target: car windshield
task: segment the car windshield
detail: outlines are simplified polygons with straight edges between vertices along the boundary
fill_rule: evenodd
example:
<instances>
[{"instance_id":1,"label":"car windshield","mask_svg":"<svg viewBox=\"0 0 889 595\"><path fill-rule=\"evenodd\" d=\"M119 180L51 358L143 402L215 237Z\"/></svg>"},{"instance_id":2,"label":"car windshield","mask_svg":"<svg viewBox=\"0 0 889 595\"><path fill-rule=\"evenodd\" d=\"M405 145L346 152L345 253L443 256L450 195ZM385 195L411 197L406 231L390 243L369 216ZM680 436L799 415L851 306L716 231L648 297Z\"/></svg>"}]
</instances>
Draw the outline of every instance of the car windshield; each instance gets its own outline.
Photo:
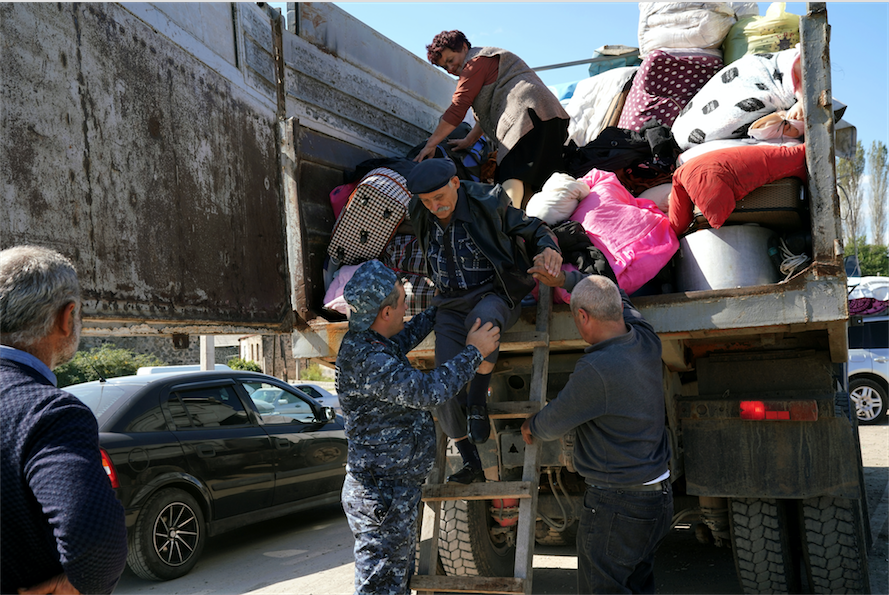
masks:
<instances>
[{"instance_id":1,"label":"car windshield","mask_svg":"<svg viewBox=\"0 0 889 595\"><path fill-rule=\"evenodd\" d=\"M76 385L62 388L67 392L73 395L83 402L89 408L98 419L116 403L121 399L126 397L142 387L139 385L111 385L104 383L87 383L89 384Z\"/></svg>"}]
</instances>

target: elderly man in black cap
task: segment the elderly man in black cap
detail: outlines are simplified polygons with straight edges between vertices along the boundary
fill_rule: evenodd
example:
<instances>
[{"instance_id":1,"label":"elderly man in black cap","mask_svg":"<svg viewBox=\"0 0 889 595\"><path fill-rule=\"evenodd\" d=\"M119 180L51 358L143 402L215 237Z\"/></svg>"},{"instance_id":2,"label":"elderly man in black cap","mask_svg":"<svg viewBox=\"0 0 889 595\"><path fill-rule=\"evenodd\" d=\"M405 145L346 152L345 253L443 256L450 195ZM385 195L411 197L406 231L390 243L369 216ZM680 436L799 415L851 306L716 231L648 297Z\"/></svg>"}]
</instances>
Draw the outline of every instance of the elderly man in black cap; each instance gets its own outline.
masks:
<instances>
[{"instance_id":1,"label":"elderly man in black cap","mask_svg":"<svg viewBox=\"0 0 889 595\"><path fill-rule=\"evenodd\" d=\"M361 594L407 594L415 556L416 532L422 483L434 463L436 436L431 410L453 397L469 380L482 362L499 344L499 330L490 323L475 322L467 337L464 348L448 361L426 374L413 368L405 355L432 331L436 310L434 305L405 323L405 290L393 271L375 260L362 264L344 287L344 298L349 308L349 330L344 337L337 358L337 390L345 419L345 430L348 441L347 473L342 494L342 503L355 539L355 590Z\"/></svg>"},{"instance_id":2,"label":"elderly man in black cap","mask_svg":"<svg viewBox=\"0 0 889 595\"><path fill-rule=\"evenodd\" d=\"M438 307L435 324L435 357L437 365L450 359L464 348L468 332L477 319L491 323L505 331L519 319L522 299L535 287L529 255L533 255L533 265L543 267L550 275L557 276L563 260L555 236L545 223L512 206L510 199L501 186L462 181L456 175L456 167L450 159L426 159L418 164L407 177L408 188L411 193L410 218L421 244L428 272L437 287L433 305ZM484 443L491 433L486 404L488 386L499 352L495 350L483 362L468 387L461 390L458 396L437 409L437 416L444 432L454 440L464 462L464 467L448 478L448 482L469 483L486 480L476 444Z\"/></svg>"}]
</instances>

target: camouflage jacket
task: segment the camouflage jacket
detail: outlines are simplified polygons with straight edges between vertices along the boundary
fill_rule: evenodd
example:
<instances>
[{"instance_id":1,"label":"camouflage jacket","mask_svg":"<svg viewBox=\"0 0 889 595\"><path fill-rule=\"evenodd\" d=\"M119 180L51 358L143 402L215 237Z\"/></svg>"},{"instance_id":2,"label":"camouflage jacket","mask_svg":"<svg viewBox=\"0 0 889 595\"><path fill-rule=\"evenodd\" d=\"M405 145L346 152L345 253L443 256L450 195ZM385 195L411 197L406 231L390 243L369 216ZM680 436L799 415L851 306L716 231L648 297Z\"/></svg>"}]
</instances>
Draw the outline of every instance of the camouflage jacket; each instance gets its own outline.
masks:
<instances>
[{"instance_id":1,"label":"camouflage jacket","mask_svg":"<svg viewBox=\"0 0 889 595\"><path fill-rule=\"evenodd\" d=\"M483 357L477 348L468 346L451 360L429 372L417 371L408 360L406 354L424 339L433 329L436 307L431 307L407 322L403 330L389 340L374 331L347 332L341 344L336 363L336 386L345 421L348 449L347 472L359 478L421 483L433 465L435 449L435 430L431 410L454 396L474 375Z\"/></svg>"}]
</instances>

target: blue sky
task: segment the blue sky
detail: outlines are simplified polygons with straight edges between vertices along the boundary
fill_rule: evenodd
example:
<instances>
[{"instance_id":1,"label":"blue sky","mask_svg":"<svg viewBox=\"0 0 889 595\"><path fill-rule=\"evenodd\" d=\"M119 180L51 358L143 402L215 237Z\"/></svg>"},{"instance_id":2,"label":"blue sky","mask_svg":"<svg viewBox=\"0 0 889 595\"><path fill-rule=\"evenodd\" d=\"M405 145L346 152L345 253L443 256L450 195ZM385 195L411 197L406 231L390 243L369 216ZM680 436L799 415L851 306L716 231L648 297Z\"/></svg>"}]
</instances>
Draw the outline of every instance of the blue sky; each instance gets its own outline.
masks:
<instances>
[{"instance_id":1,"label":"blue sky","mask_svg":"<svg viewBox=\"0 0 889 595\"><path fill-rule=\"evenodd\" d=\"M462 30L473 45L490 45L512 50L533 67L589 58L599 46L618 43L638 48L638 4L625 2L579 3L497 2L487 3L390 3L336 2L335 4L402 46L425 59L425 46L442 30L457 29ZM845 119L857 127L859 140L868 148L874 139L889 145L889 2L827 2L828 20L831 26L831 53L833 96L848 105ZM547 85L573 82L589 76L585 65L540 72L541 77ZM805 14L806 4L789 2L786 11L798 15ZM770 3L758 3L763 15Z\"/></svg>"},{"instance_id":2,"label":"blue sky","mask_svg":"<svg viewBox=\"0 0 889 595\"><path fill-rule=\"evenodd\" d=\"M335 2L339 7L425 60L425 47L441 30L460 29L475 46L496 46L513 51L534 67L590 58L598 47L608 44L621 44L638 48L639 5L634 2L591 2L559 3L515 2L463 3L402 2L382 3L356 2ZM828 20L831 26L831 59L833 96L848 106L844 118L857 127L858 137L868 151L872 141L879 140L889 147L889 2L827 2ZM548 86L574 82L589 76L586 65L538 73ZM798 15L805 15L806 3L788 1L786 11ZM771 3L761 1L758 12L763 16ZM273 3L278 8L286 15L286 3Z\"/></svg>"}]
</instances>

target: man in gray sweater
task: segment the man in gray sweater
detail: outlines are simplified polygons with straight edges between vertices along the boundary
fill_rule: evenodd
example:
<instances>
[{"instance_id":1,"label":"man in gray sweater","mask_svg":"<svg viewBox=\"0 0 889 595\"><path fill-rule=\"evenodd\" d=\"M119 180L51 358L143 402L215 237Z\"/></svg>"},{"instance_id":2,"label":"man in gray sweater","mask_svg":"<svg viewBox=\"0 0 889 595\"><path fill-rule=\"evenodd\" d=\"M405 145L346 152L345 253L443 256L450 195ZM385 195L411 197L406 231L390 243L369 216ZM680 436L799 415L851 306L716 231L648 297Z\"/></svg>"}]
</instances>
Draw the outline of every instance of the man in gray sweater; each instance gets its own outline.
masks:
<instances>
[{"instance_id":1,"label":"man in gray sweater","mask_svg":"<svg viewBox=\"0 0 889 595\"><path fill-rule=\"evenodd\" d=\"M576 432L574 458L575 467L588 483L577 538L578 562L578 593L655 593L653 568L656 549L668 532L673 514L673 499L668 465L671 454L665 423L660 340L649 323L635 309L624 292L605 276L584 277L576 272L552 277L540 268L533 275L550 286L563 286L571 291L571 311L582 338L590 345L577 363L574 371L560 394L521 426L525 443L532 444L533 437L554 441L573 428Z\"/></svg>"}]
</instances>

